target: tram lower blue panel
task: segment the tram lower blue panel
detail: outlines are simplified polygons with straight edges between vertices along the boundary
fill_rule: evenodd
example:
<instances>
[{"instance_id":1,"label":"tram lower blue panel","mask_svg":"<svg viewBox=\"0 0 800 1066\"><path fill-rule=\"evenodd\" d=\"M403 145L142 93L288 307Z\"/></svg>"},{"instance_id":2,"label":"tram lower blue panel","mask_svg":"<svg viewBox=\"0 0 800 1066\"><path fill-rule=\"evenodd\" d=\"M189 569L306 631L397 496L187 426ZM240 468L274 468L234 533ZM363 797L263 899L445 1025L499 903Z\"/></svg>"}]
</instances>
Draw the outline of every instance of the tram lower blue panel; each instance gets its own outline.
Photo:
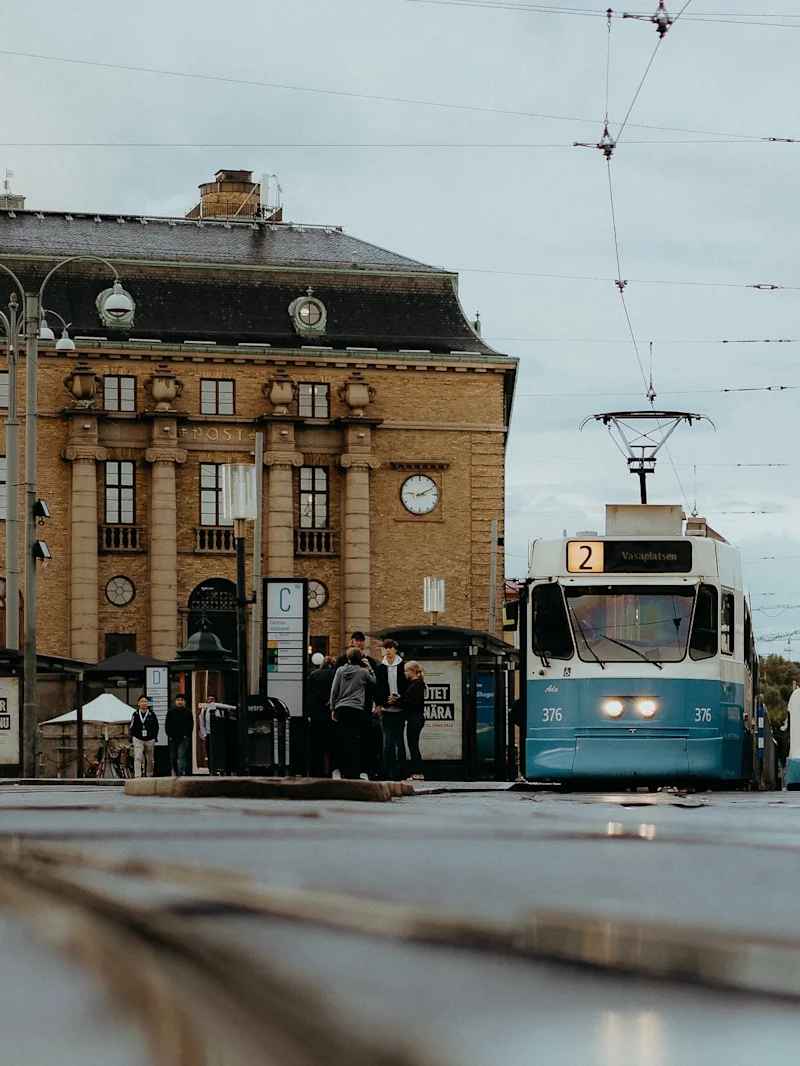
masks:
<instances>
[{"instance_id":1,"label":"tram lower blue panel","mask_svg":"<svg viewBox=\"0 0 800 1066\"><path fill-rule=\"evenodd\" d=\"M565 678L528 681L527 695L526 777L533 780L559 780L608 777L671 781L686 778L734 780L742 777L743 747L749 738L744 729L744 685L718 681L667 678L641 679ZM625 705L622 717L608 719L601 708L607 699L618 699ZM654 719L643 719L635 710L640 699L654 700L658 706Z\"/></svg>"}]
</instances>

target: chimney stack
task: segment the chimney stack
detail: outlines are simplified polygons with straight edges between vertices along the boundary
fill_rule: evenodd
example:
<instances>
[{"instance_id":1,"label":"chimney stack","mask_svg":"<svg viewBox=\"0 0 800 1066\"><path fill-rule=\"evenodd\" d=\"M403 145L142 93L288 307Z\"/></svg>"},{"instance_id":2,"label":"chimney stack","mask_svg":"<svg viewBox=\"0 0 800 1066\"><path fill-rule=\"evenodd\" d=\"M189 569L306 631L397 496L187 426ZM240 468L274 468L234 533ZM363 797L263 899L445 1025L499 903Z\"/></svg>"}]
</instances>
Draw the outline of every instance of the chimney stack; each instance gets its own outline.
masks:
<instances>
[{"instance_id":1,"label":"chimney stack","mask_svg":"<svg viewBox=\"0 0 800 1066\"><path fill-rule=\"evenodd\" d=\"M252 172L244 170L220 170L216 173L214 181L200 185L200 202L187 213L186 219L213 219L224 220L233 218L250 219L261 217L261 188L259 182L252 182Z\"/></svg>"}]
</instances>

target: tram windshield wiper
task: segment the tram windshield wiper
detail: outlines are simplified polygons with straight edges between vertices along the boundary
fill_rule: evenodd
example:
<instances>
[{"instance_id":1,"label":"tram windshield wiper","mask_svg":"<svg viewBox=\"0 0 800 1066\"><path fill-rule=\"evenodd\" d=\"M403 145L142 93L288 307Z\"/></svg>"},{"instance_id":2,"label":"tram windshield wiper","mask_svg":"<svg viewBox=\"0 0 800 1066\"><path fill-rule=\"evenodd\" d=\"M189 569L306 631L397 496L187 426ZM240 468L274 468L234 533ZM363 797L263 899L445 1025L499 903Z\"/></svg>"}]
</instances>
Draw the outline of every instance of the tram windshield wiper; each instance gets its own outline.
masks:
<instances>
[{"instance_id":1,"label":"tram windshield wiper","mask_svg":"<svg viewBox=\"0 0 800 1066\"><path fill-rule=\"evenodd\" d=\"M583 641L584 645L603 670L606 666L604 661L600 659L595 650L590 646L582 625L572 605L568 601L568 609L574 619Z\"/></svg>"},{"instance_id":2,"label":"tram windshield wiper","mask_svg":"<svg viewBox=\"0 0 800 1066\"><path fill-rule=\"evenodd\" d=\"M663 666L661 662L651 659L639 649L631 645L603 633L603 639L607 640L623 648L632 652L640 657L640 658L662 670Z\"/></svg>"}]
</instances>

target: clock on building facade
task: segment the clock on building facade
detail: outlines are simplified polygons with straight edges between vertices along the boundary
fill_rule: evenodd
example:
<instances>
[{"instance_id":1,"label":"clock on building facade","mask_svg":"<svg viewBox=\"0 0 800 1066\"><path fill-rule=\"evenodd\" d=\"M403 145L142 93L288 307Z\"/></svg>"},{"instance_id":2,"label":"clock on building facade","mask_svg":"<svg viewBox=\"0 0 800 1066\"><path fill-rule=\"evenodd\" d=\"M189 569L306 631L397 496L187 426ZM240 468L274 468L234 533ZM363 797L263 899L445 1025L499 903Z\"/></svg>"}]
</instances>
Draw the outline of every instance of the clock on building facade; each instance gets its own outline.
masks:
<instances>
[{"instance_id":1,"label":"clock on building facade","mask_svg":"<svg viewBox=\"0 0 800 1066\"><path fill-rule=\"evenodd\" d=\"M412 515L427 515L435 509L439 502L439 487L435 481L427 475L415 474L406 479L401 486L400 495L402 504Z\"/></svg>"}]
</instances>

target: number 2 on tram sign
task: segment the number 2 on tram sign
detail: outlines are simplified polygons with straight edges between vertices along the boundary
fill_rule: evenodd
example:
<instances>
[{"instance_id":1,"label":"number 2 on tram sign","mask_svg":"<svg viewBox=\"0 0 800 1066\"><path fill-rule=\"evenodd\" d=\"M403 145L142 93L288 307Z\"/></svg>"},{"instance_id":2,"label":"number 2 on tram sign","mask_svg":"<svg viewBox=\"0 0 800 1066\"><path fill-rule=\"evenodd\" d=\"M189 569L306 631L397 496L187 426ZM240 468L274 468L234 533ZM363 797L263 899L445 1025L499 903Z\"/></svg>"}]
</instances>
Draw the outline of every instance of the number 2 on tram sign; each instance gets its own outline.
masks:
<instances>
[{"instance_id":1,"label":"number 2 on tram sign","mask_svg":"<svg viewBox=\"0 0 800 1066\"><path fill-rule=\"evenodd\" d=\"M603 541L589 542L572 541L567 544L567 570L571 573L604 573L604 545Z\"/></svg>"}]
</instances>

